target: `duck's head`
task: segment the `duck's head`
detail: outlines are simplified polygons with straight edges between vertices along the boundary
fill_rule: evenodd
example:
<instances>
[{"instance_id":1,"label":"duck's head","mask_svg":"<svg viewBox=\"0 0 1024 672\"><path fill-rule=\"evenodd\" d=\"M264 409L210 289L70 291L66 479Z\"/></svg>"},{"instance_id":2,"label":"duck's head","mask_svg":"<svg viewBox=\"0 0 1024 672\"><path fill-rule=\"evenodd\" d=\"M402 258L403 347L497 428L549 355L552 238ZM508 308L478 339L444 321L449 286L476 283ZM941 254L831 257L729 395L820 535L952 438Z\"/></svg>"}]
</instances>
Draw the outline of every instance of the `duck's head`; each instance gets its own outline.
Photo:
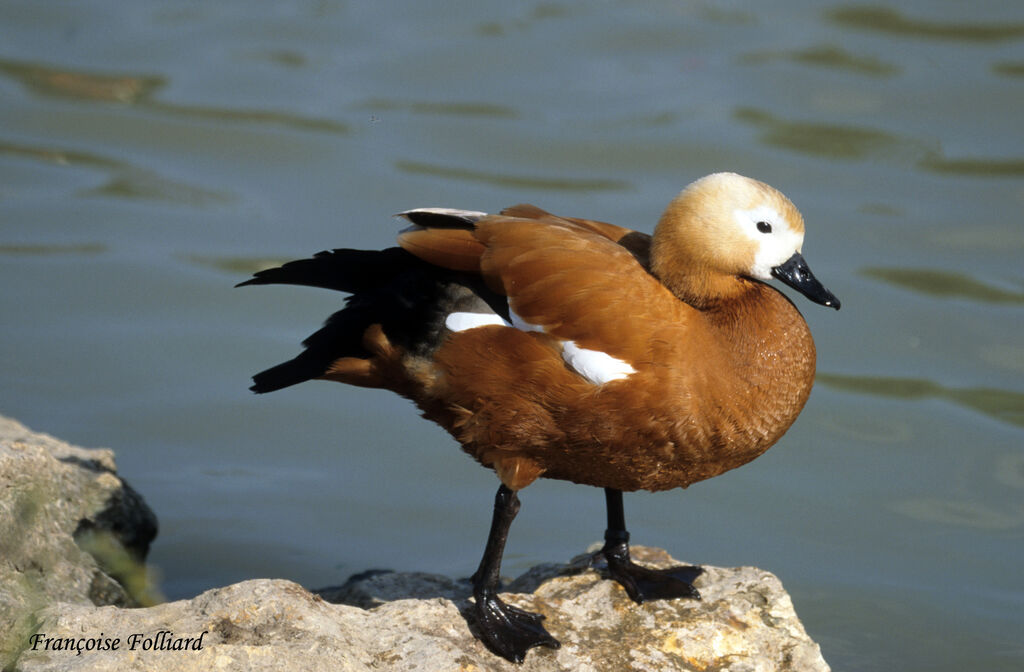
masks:
<instances>
[{"instance_id":1,"label":"duck's head","mask_svg":"<svg viewBox=\"0 0 1024 672\"><path fill-rule=\"evenodd\" d=\"M817 303L839 309L840 301L815 278L801 254L804 231L803 218L791 201L780 192L765 183L733 173L714 173L698 180L688 186L669 204L655 231L651 252L651 270L667 286L682 297L699 304L728 294L737 277L769 281L775 277Z\"/></svg>"}]
</instances>

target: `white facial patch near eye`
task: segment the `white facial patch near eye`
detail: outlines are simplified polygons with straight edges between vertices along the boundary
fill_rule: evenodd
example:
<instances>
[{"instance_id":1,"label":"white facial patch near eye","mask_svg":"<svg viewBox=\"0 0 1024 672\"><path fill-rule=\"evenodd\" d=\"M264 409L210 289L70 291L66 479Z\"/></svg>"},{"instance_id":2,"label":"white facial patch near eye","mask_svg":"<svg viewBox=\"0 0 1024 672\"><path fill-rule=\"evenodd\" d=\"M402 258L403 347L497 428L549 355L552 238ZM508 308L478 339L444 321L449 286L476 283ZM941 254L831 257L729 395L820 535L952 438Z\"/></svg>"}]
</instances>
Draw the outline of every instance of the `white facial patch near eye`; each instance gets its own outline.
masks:
<instances>
[{"instance_id":1,"label":"white facial patch near eye","mask_svg":"<svg viewBox=\"0 0 1024 672\"><path fill-rule=\"evenodd\" d=\"M747 210L738 209L733 212L735 221L744 234L757 244L754 262L748 273L753 277L762 280L771 280L771 269L782 264L802 248L803 233L795 231L787 220L775 209L766 205L761 205ZM757 227L759 222L767 223L771 228L770 232L765 233Z\"/></svg>"}]
</instances>

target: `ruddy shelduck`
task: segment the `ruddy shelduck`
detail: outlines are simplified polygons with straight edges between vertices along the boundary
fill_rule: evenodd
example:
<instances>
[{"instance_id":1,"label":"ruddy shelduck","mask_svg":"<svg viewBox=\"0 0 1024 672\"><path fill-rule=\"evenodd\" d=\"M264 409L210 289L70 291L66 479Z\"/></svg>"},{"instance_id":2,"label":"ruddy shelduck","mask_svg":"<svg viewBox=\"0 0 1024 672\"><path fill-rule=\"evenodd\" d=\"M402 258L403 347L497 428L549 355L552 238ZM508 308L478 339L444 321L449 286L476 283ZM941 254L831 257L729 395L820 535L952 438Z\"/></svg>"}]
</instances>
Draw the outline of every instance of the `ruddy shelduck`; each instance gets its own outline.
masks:
<instances>
[{"instance_id":1,"label":"ruddy shelduck","mask_svg":"<svg viewBox=\"0 0 1024 672\"><path fill-rule=\"evenodd\" d=\"M399 213L412 224L398 235L399 247L376 251L339 249L261 272L241 285L285 283L327 288L351 293L344 307L305 342L305 352L254 377L253 390L262 394L314 378L389 389L414 401L425 417L440 424L482 465L495 471L500 480L489 538L473 584L475 618L482 641L495 653L518 663L532 646L560 646L541 624L542 616L507 605L498 598L500 564L509 527L519 508L518 492L540 476L605 488L608 522L602 551L608 574L636 601L700 596L692 584L699 567L647 569L631 561L621 492L684 487L747 463L778 441L802 410L814 381L816 352L809 329L797 308L768 282L776 278L820 304L838 309L841 303L813 276L801 254L805 222L785 195L761 182L728 172L697 179L669 203L652 236L602 222L554 215L530 205L516 205L497 214L442 208L417 209Z\"/></svg>"}]
</instances>

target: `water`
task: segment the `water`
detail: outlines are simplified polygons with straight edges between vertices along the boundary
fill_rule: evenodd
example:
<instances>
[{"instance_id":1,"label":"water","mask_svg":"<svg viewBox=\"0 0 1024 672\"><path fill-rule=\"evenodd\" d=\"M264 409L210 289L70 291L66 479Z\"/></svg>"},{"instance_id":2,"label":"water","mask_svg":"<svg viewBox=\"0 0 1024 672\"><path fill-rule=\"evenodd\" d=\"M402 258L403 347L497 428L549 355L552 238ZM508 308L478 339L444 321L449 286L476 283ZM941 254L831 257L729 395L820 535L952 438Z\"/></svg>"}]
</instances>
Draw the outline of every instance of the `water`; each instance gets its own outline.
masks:
<instances>
[{"instance_id":1,"label":"water","mask_svg":"<svg viewBox=\"0 0 1024 672\"><path fill-rule=\"evenodd\" d=\"M341 298L327 292L294 288L231 289L256 268L333 246L378 247L392 243L396 211L429 204L491 210L526 200L556 212L604 219L649 231L673 193L699 175L725 168L764 179L790 195L808 220L805 254L816 273L844 302L838 314L796 298L819 343L819 382L802 417L777 447L749 466L682 492L626 495L627 517L636 542L662 546L689 562L766 567L783 578L808 629L836 670L1018 670L1024 667L1024 384L1023 182L1024 12L1011 3L906 2L894 7L788 1L763 8L735 2L472 3L218 2L71 3L9 0L0 6L0 363L0 411L76 443L115 448L121 471L158 512L162 528L151 555L171 599L252 577L286 577L316 588L372 566L469 575L483 547L495 479L459 452L449 438L394 395L317 382L257 399L247 391L248 375L291 356ZM564 560L601 537L604 500L597 489L540 481L526 490L505 563L509 575L538 562Z\"/></svg>"}]
</instances>

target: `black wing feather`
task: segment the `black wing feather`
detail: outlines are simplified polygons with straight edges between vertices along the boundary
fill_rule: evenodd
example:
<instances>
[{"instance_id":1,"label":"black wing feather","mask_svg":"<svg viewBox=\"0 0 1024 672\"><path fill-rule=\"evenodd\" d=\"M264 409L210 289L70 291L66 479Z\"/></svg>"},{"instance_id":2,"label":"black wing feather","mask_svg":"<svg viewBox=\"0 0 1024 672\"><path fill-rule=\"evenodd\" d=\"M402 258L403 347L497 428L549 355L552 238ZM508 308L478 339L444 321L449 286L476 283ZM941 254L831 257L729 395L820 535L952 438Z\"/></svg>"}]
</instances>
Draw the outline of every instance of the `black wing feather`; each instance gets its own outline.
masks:
<instances>
[{"instance_id":1,"label":"black wing feather","mask_svg":"<svg viewBox=\"0 0 1024 672\"><path fill-rule=\"evenodd\" d=\"M496 312L508 319L507 300L486 288L479 276L435 267L398 247L379 251L340 249L318 253L313 258L289 262L277 268L261 271L241 285L291 284L325 288L353 293L346 300L344 309L333 314L320 329L303 342L306 349L295 358L256 374L252 391L259 393L271 392L322 376L336 360L345 357L369 358L373 355L363 347L363 334L370 325L379 323L390 341L413 355L428 356L440 345L445 333L444 318L452 311Z\"/></svg>"}]
</instances>

